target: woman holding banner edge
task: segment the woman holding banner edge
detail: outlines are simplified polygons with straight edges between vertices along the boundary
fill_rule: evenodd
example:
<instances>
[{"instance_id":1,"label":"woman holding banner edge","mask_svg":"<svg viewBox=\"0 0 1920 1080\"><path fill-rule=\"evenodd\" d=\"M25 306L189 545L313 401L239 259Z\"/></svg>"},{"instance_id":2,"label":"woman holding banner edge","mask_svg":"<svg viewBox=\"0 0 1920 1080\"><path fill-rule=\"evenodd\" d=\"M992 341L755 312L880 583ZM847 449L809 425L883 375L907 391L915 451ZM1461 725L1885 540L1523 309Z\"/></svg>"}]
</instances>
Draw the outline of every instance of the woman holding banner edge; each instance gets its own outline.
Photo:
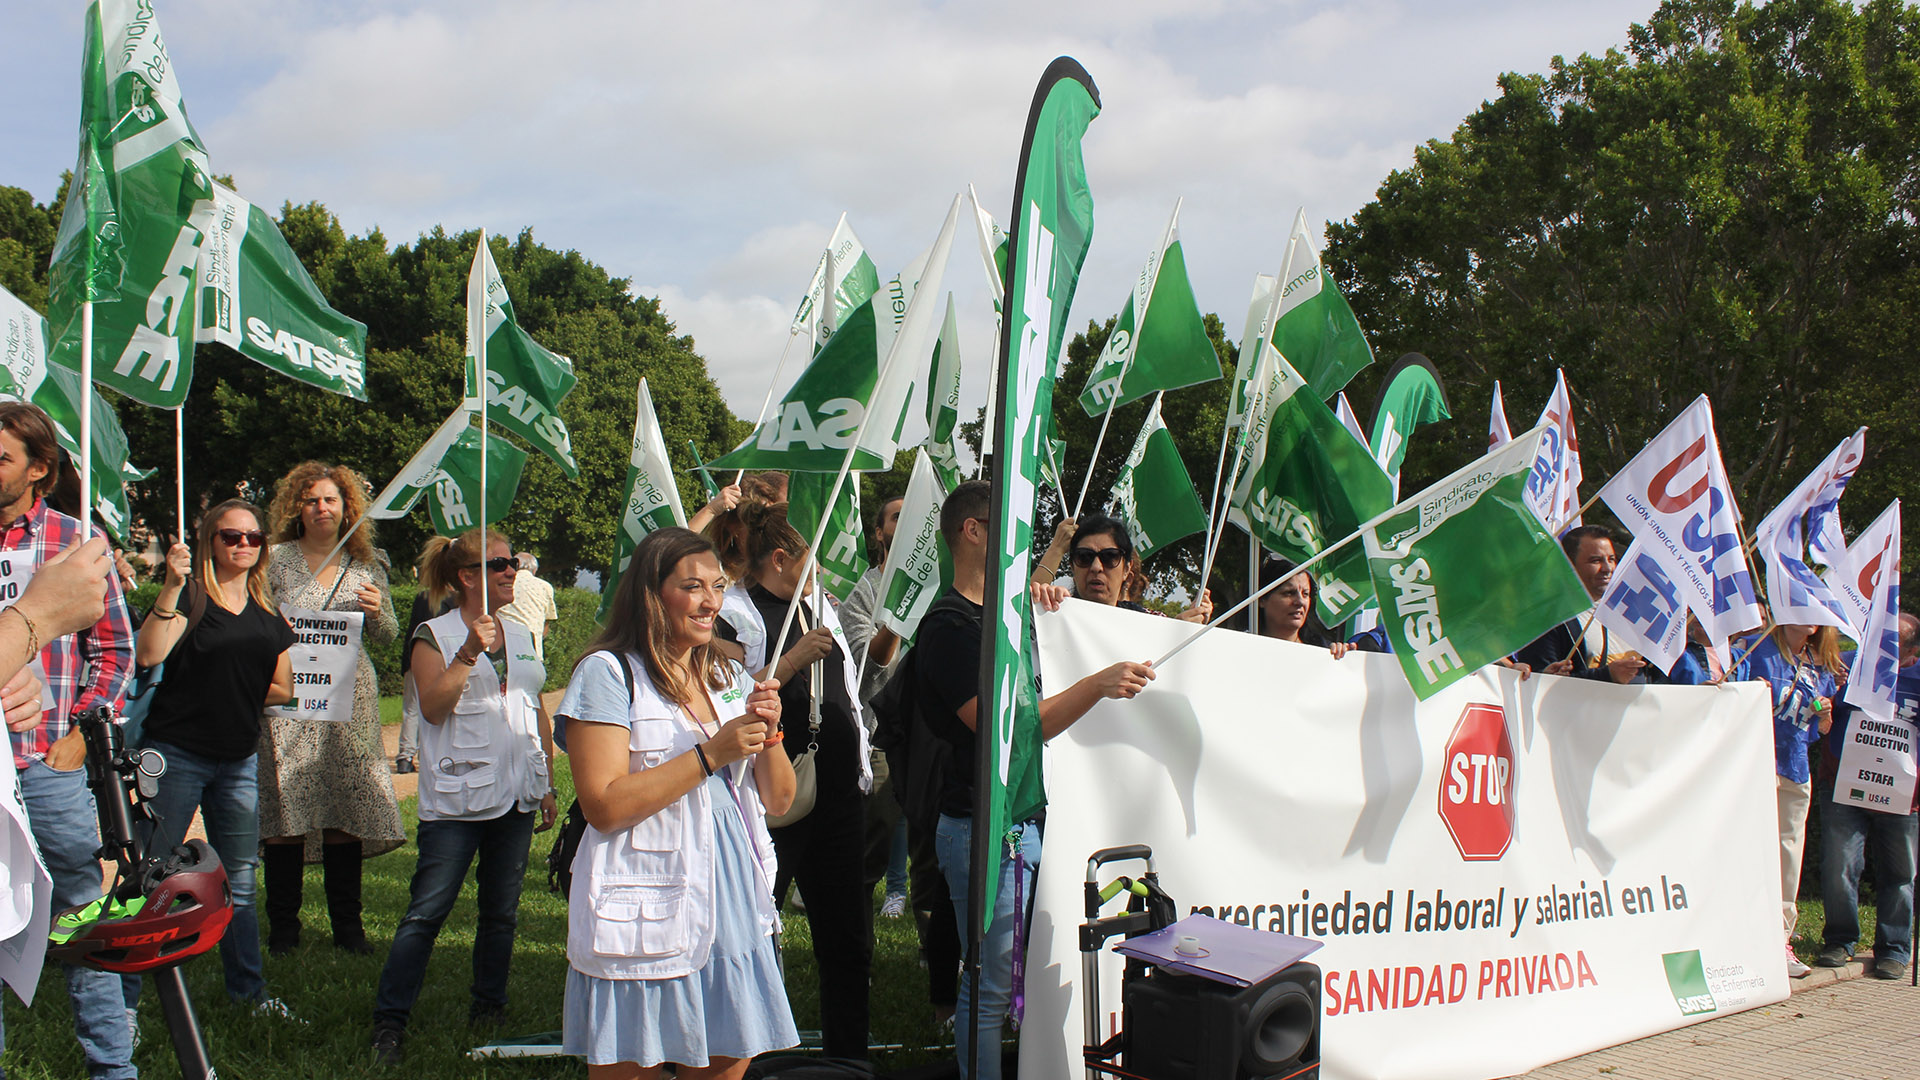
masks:
<instances>
[{"instance_id":1,"label":"woman holding banner edge","mask_svg":"<svg viewBox=\"0 0 1920 1080\"><path fill-rule=\"evenodd\" d=\"M334 947L359 955L372 953L361 919L362 860L393 850L406 841L387 766L378 711L378 681L365 645L368 639L391 642L400 631L389 592L387 555L374 547L364 478L348 467L310 461L297 466L279 481L270 513L275 540L266 569L275 597L291 608L360 616L360 634L350 669L330 673L332 683L351 678L351 709L337 718L270 712L262 726L260 745L260 825L263 838L269 952L284 955L298 945L305 862L320 861Z\"/></svg>"}]
</instances>

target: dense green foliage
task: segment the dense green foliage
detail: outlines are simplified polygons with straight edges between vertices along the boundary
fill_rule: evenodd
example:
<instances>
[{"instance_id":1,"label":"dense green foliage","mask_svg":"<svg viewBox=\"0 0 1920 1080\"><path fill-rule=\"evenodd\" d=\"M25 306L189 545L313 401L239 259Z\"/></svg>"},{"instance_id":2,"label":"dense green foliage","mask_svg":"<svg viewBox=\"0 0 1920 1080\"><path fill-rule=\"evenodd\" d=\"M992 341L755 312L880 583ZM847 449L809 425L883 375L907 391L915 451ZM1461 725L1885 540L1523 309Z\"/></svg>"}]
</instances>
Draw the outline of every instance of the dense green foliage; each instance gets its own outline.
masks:
<instances>
[{"instance_id":1,"label":"dense green foliage","mask_svg":"<svg viewBox=\"0 0 1920 1080\"><path fill-rule=\"evenodd\" d=\"M362 471L376 488L386 482L460 400L466 281L478 232L435 231L393 247L378 230L350 237L324 205L284 206L279 225L333 306L369 325L368 403L354 402L283 378L219 346L199 347L184 430L189 501L225 499L237 491L262 503L272 497L274 481L308 458L340 461ZM550 579L569 583L577 568L603 569L612 559L639 377L647 377L668 446L678 461L689 438L709 457L731 446L741 433L689 337L678 335L655 299L640 297L577 252L554 252L523 231L514 239L489 241L520 321L542 344L572 359L579 382L562 406L582 475L573 481L537 452L528 465L512 512L500 525L517 546L538 552ZM21 189L0 187L0 284L44 309L48 258L62 200L39 206ZM122 401L120 411L136 462L161 469L132 493L135 515L173 532L173 416ZM431 529L422 513L380 526L379 541L400 568L409 565ZM696 476L681 477L682 494L690 509L702 504Z\"/></svg>"},{"instance_id":2,"label":"dense green foliage","mask_svg":"<svg viewBox=\"0 0 1920 1080\"><path fill-rule=\"evenodd\" d=\"M1628 51L1556 61L1545 75L1503 75L1500 95L1467 118L1449 140L1427 142L1350 221L1331 226L1327 259L1382 356L1424 351L1448 377L1455 421L1424 432L1407 464L1409 489L1445 474L1485 448L1483 423L1494 380L1501 380L1514 429L1530 427L1562 367L1571 385L1588 489L1612 474L1698 393L1712 397L1724 456L1749 525L1765 514L1847 433L1868 423L1867 460L1848 492L1847 521L1862 528L1891 498L1920 486L1920 436L1911 359L1920 348L1920 272L1913 269L1920 215L1920 12L1900 1L1780 0L1760 8L1724 0L1671 0L1629 34ZM1351 398L1364 409L1380 370L1363 373ZM1920 554L1920 534L1909 532L1906 564Z\"/></svg>"}]
</instances>

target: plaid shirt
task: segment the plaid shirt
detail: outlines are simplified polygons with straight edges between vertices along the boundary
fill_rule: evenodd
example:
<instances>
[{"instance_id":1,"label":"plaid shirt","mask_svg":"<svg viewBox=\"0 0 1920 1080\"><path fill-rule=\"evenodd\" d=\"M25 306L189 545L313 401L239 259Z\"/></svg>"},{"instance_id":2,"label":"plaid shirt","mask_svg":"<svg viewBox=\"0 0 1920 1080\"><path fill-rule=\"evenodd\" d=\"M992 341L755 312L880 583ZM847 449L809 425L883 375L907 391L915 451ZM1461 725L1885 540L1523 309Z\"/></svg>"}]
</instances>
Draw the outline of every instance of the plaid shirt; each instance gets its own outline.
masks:
<instances>
[{"instance_id":1,"label":"plaid shirt","mask_svg":"<svg viewBox=\"0 0 1920 1080\"><path fill-rule=\"evenodd\" d=\"M110 703L117 711L122 707L133 669L133 630L117 573L107 575L106 612L101 621L88 630L47 643L39 656L45 671L47 709L38 728L10 734L15 765L18 769L44 757L52 743L71 731L75 717L99 704ZM44 500L36 499L28 512L0 531L0 552L30 551L36 567L80 538L81 523L46 506Z\"/></svg>"}]
</instances>

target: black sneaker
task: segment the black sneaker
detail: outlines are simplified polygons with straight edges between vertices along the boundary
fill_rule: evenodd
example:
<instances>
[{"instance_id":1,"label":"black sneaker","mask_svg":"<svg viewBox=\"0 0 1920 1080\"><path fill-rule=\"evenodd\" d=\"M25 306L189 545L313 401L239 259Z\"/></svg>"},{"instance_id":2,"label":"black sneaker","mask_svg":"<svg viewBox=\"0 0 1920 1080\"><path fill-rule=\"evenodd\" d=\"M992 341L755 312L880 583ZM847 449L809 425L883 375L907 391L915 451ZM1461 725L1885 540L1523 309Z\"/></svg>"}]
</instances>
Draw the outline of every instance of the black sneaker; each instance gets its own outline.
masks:
<instances>
[{"instance_id":1,"label":"black sneaker","mask_svg":"<svg viewBox=\"0 0 1920 1080\"><path fill-rule=\"evenodd\" d=\"M400 1027L389 1024L382 1024L375 1027L371 1043L371 1049L376 1064L386 1066L396 1066L401 1064L404 1056L403 1045L405 1037L404 1031Z\"/></svg>"},{"instance_id":2,"label":"black sneaker","mask_svg":"<svg viewBox=\"0 0 1920 1080\"><path fill-rule=\"evenodd\" d=\"M1901 962L1889 958L1876 960L1873 967L1872 974L1877 978L1885 980L1897 980L1907 977L1907 965Z\"/></svg>"},{"instance_id":3,"label":"black sneaker","mask_svg":"<svg viewBox=\"0 0 1920 1080\"><path fill-rule=\"evenodd\" d=\"M1842 968L1852 961L1854 955L1845 947L1836 945L1825 948L1815 960L1815 965L1824 968Z\"/></svg>"}]
</instances>

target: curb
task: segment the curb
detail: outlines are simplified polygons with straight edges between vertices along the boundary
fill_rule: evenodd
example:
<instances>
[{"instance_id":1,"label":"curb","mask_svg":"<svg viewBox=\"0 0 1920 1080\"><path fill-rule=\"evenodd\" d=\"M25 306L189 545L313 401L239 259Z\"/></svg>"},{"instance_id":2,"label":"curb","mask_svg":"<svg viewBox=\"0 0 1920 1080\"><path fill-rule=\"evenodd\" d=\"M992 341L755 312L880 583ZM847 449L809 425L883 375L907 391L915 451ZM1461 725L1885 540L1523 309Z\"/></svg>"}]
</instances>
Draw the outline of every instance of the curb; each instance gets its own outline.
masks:
<instances>
[{"instance_id":1,"label":"curb","mask_svg":"<svg viewBox=\"0 0 1920 1080\"><path fill-rule=\"evenodd\" d=\"M1870 976L1869 966L1873 961L1871 953L1863 954L1865 959L1856 958L1840 968L1826 968L1815 966L1808 975L1790 979L1790 993L1795 994L1832 985L1841 982ZM1907 981L1903 978L1894 982Z\"/></svg>"}]
</instances>

